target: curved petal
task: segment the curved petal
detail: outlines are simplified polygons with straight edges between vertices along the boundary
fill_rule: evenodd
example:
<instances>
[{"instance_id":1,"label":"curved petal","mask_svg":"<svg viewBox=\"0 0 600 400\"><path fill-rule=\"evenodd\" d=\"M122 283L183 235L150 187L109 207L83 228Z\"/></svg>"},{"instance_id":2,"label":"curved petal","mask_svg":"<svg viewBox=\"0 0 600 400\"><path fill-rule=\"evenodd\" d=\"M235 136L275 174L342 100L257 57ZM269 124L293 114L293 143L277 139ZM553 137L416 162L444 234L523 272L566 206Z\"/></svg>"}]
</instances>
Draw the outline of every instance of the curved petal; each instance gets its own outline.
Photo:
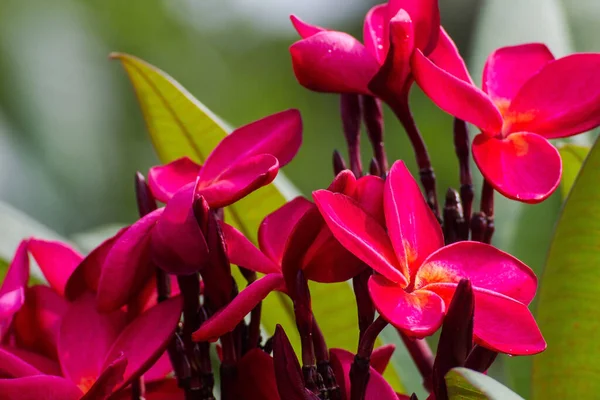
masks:
<instances>
[{"instance_id":1,"label":"curved petal","mask_svg":"<svg viewBox=\"0 0 600 400\"><path fill-rule=\"evenodd\" d=\"M429 59L442 69L455 77L470 84L474 85L467 68L465 62L461 56L455 43L444 29L440 26L440 35L436 46L433 52L429 55Z\"/></svg>"},{"instance_id":2,"label":"curved petal","mask_svg":"<svg viewBox=\"0 0 600 400\"><path fill-rule=\"evenodd\" d=\"M379 64L374 56L359 42L354 38L346 33L331 31L325 31L294 43L290 48L295 75L300 84L311 90L322 92L360 94L370 94L367 85L379 69Z\"/></svg>"},{"instance_id":3,"label":"curved petal","mask_svg":"<svg viewBox=\"0 0 600 400\"><path fill-rule=\"evenodd\" d=\"M0 378L17 378L35 375L41 375L42 373L36 368L12 353L4 349L0 348Z\"/></svg>"},{"instance_id":4,"label":"curved petal","mask_svg":"<svg viewBox=\"0 0 600 400\"><path fill-rule=\"evenodd\" d=\"M435 65L418 50L416 50L411 60L412 72L417 84L436 105L446 112L460 119L471 123L478 127L485 132L493 135L501 131L503 122L501 114L488 96L482 91L473 85L464 81Z\"/></svg>"},{"instance_id":5,"label":"curved petal","mask_svg":"<svg viewBox=\"0 0 600 400\"><path fill-rule=\"evenodd\" d=\"M365 46L370 53L374 55L377 60L380 64L384 64L389 47L388 27L389 19L387 14L388 10L387 4L380 4L371 8L366 14L363 27L363 41Z\"/></svg>"},{"instance_id":6,"label":"curved petal","mask_svg":"<svg viewBox=\"0 0 600 400\"><path fill-rule=\"evenodd\" d=\"M211 208L220 208L230 205L246 196L255 190L272 182L278 173L279 165L277 159L273 156L269 154L261 154L245 158L228 168L212 182L205 184L199 182L195 190L196 195L202 195Z\"/></svg>"},{"instance_id":7,"label":"curved petal","mask_svg":"<svg viewBox=\"0 0 600 400\"><path fill-rule=\"evenodd\" d=\"M41 375L33 376L14 379L0 379L0 391L3 400L78 400L83 394L73 383L66 379L59 377Z\"/></svg>"},{"instance_id":8,"label":"curved petal","mask_svg":"<svg viewBox=\"0 0 600 400\"><path fill-rule=\"evenodd\" d=\"M383 374L388 365L393 354L396 348L394 344L387 344L374 349L371 355L370 360L371 367L377 371L378 373Z\"/></svg>"},{"instance_id":9,"label":"curved petal","mask_svg":"<svg viewBox=\"0 0 600 400\"><path fill-rule=\"evenodd\" d=\"M504 47L497 50L490 55L486 62L483 73L482 87L485 92L489 94L496 104L501 108L502 103L506 109L523 85L532 77L536 74L547 64L555 58L545 44L537 43L531 43L522 45Z\"/></svg>"},{"instance_id":10,"label":"curved petal","mask_svg":"<svg viewBox=\"0 0 600 400\"><path fill-rule=\"evenodd\" d=\"M404 270L400 270L403 266L399 266L391 243L383 227L372 217L363 211L355 201L346 195L332 193L324 190L320 190L313 193L315 202L333 235L341 244L358 258L393 282L405 287L408 283Z\"/></svg>"},{"instance_id":11,"label":"curved petal","mask_svg":"<svg viewBox=\"0 0 600 400\"><path fill-rule=\"evenodd\" d=\"M52 288L58 292L61 296L64 295L65 286L70 276L83 259L81 255L68 245L57 241L47 241L33 238L29 240L28 250L33 257Z\"/></svg>"},{"instance_id":12,"label":"curved petal","mask_svg":"<svg viewBox=\"0 0 600 400\"><path fill-rule=\"evenodd\" d=\"M417 290L409 294L396 284L379 275L373 275L369 280L368 286L370 295L377 310L386 320L409 336L418 338L422 338L433 334L441 325L445 311L445 305L443 299L434 292L427 290Z\"/></svg>"},{"instance_id":13,"label":"curved petal","mask_svg":"<svg viewBox=\"0 0 600 400\"><path fill-rule=\"evenodd\" d=\"M157 266L169 273L177 275L187 275L198 271L205 265L208 255L208 246L193 211L194 196L194 187L192 183L179 191L167 204L150 235L150 243L152 259Z\"/></svg>"},{"instance_id":14,"label":"curved petal","mask_svg":"<svg viewBox=\"0 0 600 400\"><path fill-rule=\"evenodd\" d=\"M509 132L528 131L538 133L549 139L571 136L594 128L600 125L600 65L600 53L583 53L568 56L549 63L523 85L511 103L506 118Z\"/></svg>"},{"instance_id":15,"label":"curved petal","mask_svg":"<svg viewBox=\"0 0 600 400\"><path fill-rule=\"evenodd\" d=\"M178 387L176 379L163 379L163 380L151 382L145 384L145 400L185 400L185 392ZM130 400L132 397L131 389L126 390L122 390L112 395L111 400Z\"/></svg>"},{"instance_id":16,"label":"curved petal","mask_svg":"<svg viewBox=\"0 0 600 400\"><path fill-rule=\"evenodd\" d=\"M385 184L383 179L377 176L369 175L360 178L357 182L356 189L352 197L358 202L363 210L364 210L377 220L380 224L384 225L385 223L383 201Z\"/></svg>"},{"instance_id":17,"label":"curved petal","mask_svg":"<svg viewBox=\"0 0 600 400\"><path fill-rule=\"evenodd\" d=\"M357 180L353 172L347 169L345 169L338 173L335 177L332 182L326 190L337 193L342 193L349 196L353 196L357 184Z\"/></svg>"},{"instance_id":18,"label":"curved petal","mask_svg":"<svg viewBox=\"0 0 600 400\"><path fill-rule=\"evenodd\" d=\"M277 387L273 358L262 350L257 348L249 351L237 362L237 373L236 388L240 399L243 398L249 400L280 400Z\"/></svg>"},{"instance_id":19,"label":"curved petal","mask_svg":"<svg viewBox=\"0 0 600 400\"><path fill-rule=\"evenodd\" d=\"M76 268L71 275L68 280L65 287L65 296L67 300L72 301L87 291L97 292L102 268L106 258L115 242L130 228L126 227L121 229L112 237L106 240L88 254Z\"/></svg>"},{"instance_id":20,"label":"curved petal","mask_svg":"<svg viewBox=\"0 0 600 400\"><path fill-rule=\"evenodd\" d=\"M512 355L531 355L539 353L546 349L546 343L533 316L526 305L501 294L492 291L474 287L475 301L474 332L475 342L491 350ZM436 284L428 286L428 289L434 291L447 302L450 302L456 288L456 284Z\"/></svg>"},{"instance_id":21,"label":"curved petal","mask_svg":"<svg viewBox=\"0 0 600 400\"><path fill-rule=\"evenodd\" d=\"M495 189L508 198L528 203L537 203L543 201L552 194L559 184L562 171L562 162L557 149L541 136L531 133L524 132L522 133L514 133L503 139L491 138L485 135L479 135L474 138L472 149L475 162L486 179L493 185Z\"/></svg>"},{"instance_id":22,"label":"curved petal","mask_svg":"<svg viewBox=\"0 0 600 400\"><path fill-rule=\"evenodd\" d=\"M115 389L115 388L123 379L123 375L128 363L127 359L121 353L106 369L105 367L98 378L90 388L80 400L103 400L108 398Z\"/></svg>"},{"instance_id":23,"label":"curved petal","mask_svg":"<svg viewBox=\"0 0 600 400\"><path fill-rule=\"evenodd\" d=\"M443 246L444 242L442 231L440 225L435 216L427 204L418 185L402 161L398 161L392 166L385 184L384 199L384 207L387 230L397 258L403 266L409 270L412 279L415 275L418 268L429 255Z\"/></svg>"},{"instance_id":24,"label":"curved petal","mask_svg":"<svg viewBox=\"0 0 600 400\"><path fill-rule=\"evenodd\" d=\"M299 196L285 204L264 218L259 227L258 234L258 240L261 251L277 265L281 266L286 243L293 229L305 213L315 207L313 203L303 197Z\"/></svg>"},{"instance_id":25,"label":"curved petal","mask_svg":"<svg viewBox=\"0 0 600 400\"><path fill-rule=\"evenodd\" d=\"M206 321L201 326L193 335L193 339L198 342L205 341L216 341L219 337L228 332L231 332L248 313L271 292L275 290L282 290L284 285L284 280L282 274L269 274L249 285L243 290L225 307L218 311Z\"/></svg>"},{"instance_id":26,"label":"curved petal","mask_svg":"<svg viewBox=\"0 0 600 400\"><path fill-rule=\"evenodd\" d=\"M392 18L401 9L405 10L413 21L415 34L415 42L416 48L420 49L424 54L428 55L435 47L438 40L440 25L440 16L438 0L389 0L388 7L389 17Z\"/></svg>"},{"instance_id":27,"label":"curved petal","mask_svg":"<svg viewBox=\"0 0 600 400\"><path fill-rule=\"evenodd\" d=\"M0 288L0 340L5 333L12 320L12 316L19 310L25 301L25 291L29 277L29 260L27 250L29 240L23 240L19 245L12 260L5 277Z\"/></svg>"},{"instance_id":28,"label":"curved petal","mask_svg":"<svg viewBox=\"0 0 600 400\"><path fill-rule=\"evenodd\" d=\"M333 236L329 228L325 226L321 230L305 255L302 264L302 269L307 280L325 283L343 282L354 277L364 270L367 266L364 262L357 258L340 244Z\"/></svg>"},{"instance_id":29,"label":"curved petal","mask_svg":"<svg viewBox=\"0 0 600 400\"><path fill-rule=\"evenodd\" d=\"M13 323L15 336L16 341L19 347L37 352L46 356L52 359L57 359L57 344L60 322L62 317L66 311L68 306L67 301L48 286L37 285L27 289L26 296L26 300L22 308L15 314Z\"/></svg>"},{"instance_id":30,"label":"curved petal","mask_svg":"<svg viewBox=\"0 0 600 400\"><path fill-rule=\"evenodd\" d=\"M96 302L93 294L87 293L71 303L61 322L58 341L58 351L59 359L64 376L68 378L84 392L88 391L100 374L107 354L114 341L127 324L126 314L121 309L111 313L101 314L96 310Z\"/></svg>"},{"instance_id":31,"label":"curved petal","mask_svg":"<svg viewBox=\"0 0 600 400\"><path fill-rule=\"evenodd\" d=\"M12 347L0 347L3 351L8 352L16 356L25 362L32 366L43 374L48 375L62 376L62 372L60 366L58 362L34 352L11 346Z\"/></svg>"},{"instance_id":32,"label":"curved petal","mask_svg":"<svg viewBox=\"0 0 600 400\"><path fill-rule=\"evenodd\" d=\"M197 164L187 157L182 157L167 164L151 167L148 173L148 183L154 198L161 202L166 203L170 200L179 189L188 184L195 181L202 166Z\"/></svg>"},{"instance_id":33,"label":"curved petal","mask_svg":"<svg viewBox=\"0 0 600 400\"><path fill-rule=\"evenodd\" d=\"M500 250L490 245L478 242L462 241L447 246L432 254L424 263L417 273L415 284L416 289L427 288L427 284L444 283L457 283L462 279L469 279L474 287L490 290L507 296L525 304L529 304L535 295L537 287L537 279L534 272L526 265L511 255Z\"/></svg>"},{"instance_id":34,"label":"curved petal","mask_svg":"<svg viewBox=\"0 0 600 400\"><path fill-rule=\"evenodd\" d=\"M134 379L140 376L156 362L165 349L174 332L180 319L183 303L181 297L177 296L166 300L146 311L136 318L123 330L114 343L107 355L103 370L107 368L122 353L128 361L126 368L123 374L123 381L118 384L115 391L126 386Z\"/></svg>"},{"instance_id":35,"label":"curved petal","mask_svg":"<svg viewBox=\"0 0 600 400\"><path fill-rule=\"evenodd\" d=\"M295 109L290 109L268 116L241 127L235 130L221 141L208 157L198 176L200 187L206 187L209 183L218 179L228 169L252 157L265 154L269 154L277 159L280 167L287 165L297 153L302 141L302 119L299 111Z\"/></svg>"},{"instance_id":36,"label":"curved petal","mask_svg":"<svg viewBox=\"0 0 600 400\"><path fill-rule=\"evenodd\" d=\"M326 29L315 25L309 24L294 15L290 15L290 19L294 28L300 36L304 39L326 30Z\"/></svg>"},{"instance_id":37,"label":"curved petal","mask_svg":"<svg viewBox=\"0 0 600 400\"><path fill-rule=\"evenodd\" d=\"M227 255L231 263L238 265L253 271L265 274L272 273L277 273L281 272L281 267L266 256L263 252L256 248L252 242L236 229L225 223L221 223L222 232L227 246Z\"/></svg>"},{"instance_id":38,"label":"curved petal","mask_svg":"<svg viewBox=\"0 0 600 400\"><path fill-rule=\"evenodd\" d=\"M149 252L150 234L163 213L163 209L159 209L142 218L135 223L117 239L106 256L102 268L97 290L97 308L102 312L114 311L125 305L135 297L144 286L147 280L154 272L154 268L149 259Z\"/></svg>"},{"instance_id":39,"label":"curved petal","mask_svg":"<svg viewBox=\"0 0 600 400\"><path fill-rule=\"evenodd\" d=\"M166 379L173 371L173 367L170 360L169 355L165 350L159 358L143 375L144 381L145 383L154 382L160 381Z\"/></svg>"}]
</instances>

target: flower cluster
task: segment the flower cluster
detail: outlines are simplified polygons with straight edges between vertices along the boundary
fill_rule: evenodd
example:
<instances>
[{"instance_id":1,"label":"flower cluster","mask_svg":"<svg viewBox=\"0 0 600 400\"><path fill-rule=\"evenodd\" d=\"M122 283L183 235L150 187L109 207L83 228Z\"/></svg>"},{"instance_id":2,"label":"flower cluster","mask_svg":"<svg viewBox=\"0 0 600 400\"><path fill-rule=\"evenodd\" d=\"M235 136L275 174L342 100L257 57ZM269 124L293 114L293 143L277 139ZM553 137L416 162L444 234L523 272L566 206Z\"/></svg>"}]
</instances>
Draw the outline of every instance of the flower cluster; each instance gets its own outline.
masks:
<instances>
[{"instance_id":1,"label":"flower cluster","mask_svg":"<svg viewBox=\"0 0 600 400\"><path fill-rule=\"evenodd\" d=\"M296 154L302 142L302 122L298 110L282 111L239 128L224 138L200 166L187 157L149 169L147 179L138 172L135 187L140 218L83 257L66 243L31 238L21 241L0 289L0 397L8 399L213 399L215 358L219 359L221 399L305 399L388 400L402 398L382 376L395 347L374 347L377 336L390 323L406 343L433 398L447 399L444 375L458 365L485 372L498 354L529 355L543 351L547 346L528 307L537 291L537 278L530 268L514 257L492 246L494 190L511 199L532 203L544 200L557 188L561 173L561 158L548 139L567 137L600 126L600 54L576 54L556 60L543 44L527 44L495 50L486 63L482 91L475 86L454 43L441 26L437 0L393 0L372 8L365 17L363 43L344 33L313 26L293 16L291 21L302 38L290 47L294 72L300 84L314 91L340 94L343 129L348 146L349 168L341 154L334 152L334 178L328 188L313 192L312 198L296 197L264 217L257 233L258 248L236 219L227 217L227 207L269 183ZM433 170L423 141L410 112L409 93L413 81L444 111L456 117L454 136L460 167L461 193L450 190L440 214ZM328 283L353 281L360 339L355 350L329 348L313 313L309 281ZM402 123L414 148L424 193L401 159L388 165L383 138L382 103L387 104ZM261 328L261 303L273 291L290 298L301 344L299 360L281 325L266 339ZM480 212L472 213L473 198L466 121L481 130L472 143L473 158L484 176ZM374 150L368 175L362 168L359 136L363 122ZM35 260L49 285L29 285L30 256ZM435 358L422 339L442 329ZM243 279L235 280L232 268L238 268Z\"/></svg>"}]
</instances>

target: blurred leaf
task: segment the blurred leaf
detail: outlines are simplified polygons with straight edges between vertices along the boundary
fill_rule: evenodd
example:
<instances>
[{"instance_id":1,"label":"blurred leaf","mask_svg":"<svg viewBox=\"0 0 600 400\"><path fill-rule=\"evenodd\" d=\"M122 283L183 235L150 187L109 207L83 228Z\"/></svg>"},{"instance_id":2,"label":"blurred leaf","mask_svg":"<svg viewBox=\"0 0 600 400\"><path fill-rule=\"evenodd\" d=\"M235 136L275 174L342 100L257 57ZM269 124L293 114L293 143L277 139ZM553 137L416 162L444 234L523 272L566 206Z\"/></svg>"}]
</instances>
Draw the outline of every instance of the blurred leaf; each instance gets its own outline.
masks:
<instances>
[{"instance_id":1,"label":"blurred leaf","mask_svg":"<svg viewBox=\"0 0 600 400\"><path fill-rule=\"evenodd\" d=\"M585 146L580 146L571 144L567 144L560 147L559 150L562 160L563 168L560 186L561 194L563 200L566 199L574 183L584 161L589 152L590 148Z\"/></svg>"},{"instance_id":2,"label":"blurred leaf","mask_svg":"<svg viewBox=\"0 0 600 400\"><path fill-rule=\"evenodd\" d=\"M523 400L522 398L500 383L487 375L465 368L454 368L445 377L448 389L448 395L450 400Z\"/></svg>"},{"instance_id":3,"label":"blurred leaf","mask_svg":"<svg viewBox=\"0 0 600 400\"><path fill-rule=\"evenodd\" d=\"M532 393L535 399L562 398L588 398L591 394L600 392L600 365L598 361L600 354L597 337L600 326L600 268L600 184L600 141L597 140L584 163L567 199L557 224L547 261L540 292L537 313L537 320L548 344L548 350L534 358Z\"/></svg>"},{"instance_id":4,"label":"blurred leaf","mask_svg":"<svg viewBox=\"0 0 600 400\"><path fill-rule=\"evenodd\" d=\"M82 232L77 233L71 236L72 240L85 255L90 252L104 241L114 235L125 226L122 224L107 224Z\"/></svg>"}]
</instances>

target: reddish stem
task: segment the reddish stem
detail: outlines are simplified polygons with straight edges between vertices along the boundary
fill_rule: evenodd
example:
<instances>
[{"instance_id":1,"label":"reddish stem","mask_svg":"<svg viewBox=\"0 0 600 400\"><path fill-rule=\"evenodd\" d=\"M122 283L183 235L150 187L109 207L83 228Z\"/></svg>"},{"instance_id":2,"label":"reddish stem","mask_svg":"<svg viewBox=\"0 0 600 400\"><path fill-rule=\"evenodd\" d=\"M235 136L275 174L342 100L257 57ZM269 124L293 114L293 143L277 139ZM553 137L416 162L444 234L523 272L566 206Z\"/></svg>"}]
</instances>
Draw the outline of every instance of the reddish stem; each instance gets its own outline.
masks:
<instances>
[{"instance_id":1,"label":"reddish stem","mask_svg":"<svg viewBox=\"0 0 600 400\"><path fill-rule=\"evenodd\" d=\"M353 94L342 94L340 97L340 108L344 135L347 143L350 164L350 168L356 177L360 177L362 174L362 170L360 150L360 134L361 108L359 95Z\"/></svg>"},{"instance_id":2,"label":"reddish stem","mask_svg":"<svg viewBox=\"0 0 600 400\"><path fill-rule=\"evenodd\" d=\"M378 165L381 174L385 174L388 170L388 163L385 151L384 141L383 139L384 135L383 114L380 100L372 96L362 96L362 104L363 118L369 139L372 145L374 157Z\"/></svg>"},{"instance_id":3,"label":"reddish stem","mask_svg":"<svg viewBox=\"0 0 600 400\"><path fill-rule=\"evenodd\" d=\"M358 350L350 371L351 395L351 400L365 400L366 390L370 375L370 358L377 338L380 333L389 323L380 316L366 330L363 336L359 342Z\"/></svg>"},{"instance_id":4,"label":"reddish stem","mask_svg":"<svg viewBox=\"0 0 600 400\"><path fill-rule=\"evenodd\" d=\"M467 240L469 232L469 222L471 218L472 206L474 196L473 189L469 158L470 158L468 129L466 122L456 118L454 121L454 141L455 151L459 162L460 178L460 196L463 210L464 220L460 230L460 240Z\"/></svg>"},{"instance_id":5,"label":"reddish stem","mask_svg":"<svg viewBox=\"0 0 600 400\"><path fill-rule=\"evenodd\" d=\"M495 229L494 222L494 189L490 183L485 179L482 187L481 204L481 211L485 217L485 229L483 237L483 242L489 244L491 243L492 237Z\"/></svg>"}]
</instances>

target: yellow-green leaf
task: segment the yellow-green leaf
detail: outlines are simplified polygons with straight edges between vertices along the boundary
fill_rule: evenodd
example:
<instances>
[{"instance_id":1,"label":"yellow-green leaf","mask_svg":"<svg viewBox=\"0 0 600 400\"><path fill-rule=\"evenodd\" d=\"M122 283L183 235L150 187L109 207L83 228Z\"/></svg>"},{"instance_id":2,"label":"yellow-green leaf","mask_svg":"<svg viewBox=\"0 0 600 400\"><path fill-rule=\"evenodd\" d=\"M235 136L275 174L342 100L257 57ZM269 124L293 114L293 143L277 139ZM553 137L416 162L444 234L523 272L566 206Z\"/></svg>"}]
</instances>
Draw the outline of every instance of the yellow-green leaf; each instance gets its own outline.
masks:
<instances>
[{"instance_id":1,"label":"yellow-green leaf","mask_svg":"<svg viewBox=\"0 0 600 400\"><path fill-rule=\"evenodd\" d=\"M465 368L454 368L444 377L447 385L449 400L524 400L519 396L508 388L492 378L484 374Z\"/></svg>"},{"instance_id":2,"label":"yellow-green leaf","mask_svg":"<svg viewBox=\"0 0 600 400\"><path fill-rule=\"evenodd\" d=\"M565 144L558 149L561 156L563 167L560 189L563 200L567 197L586 157L589 152L589 147L571 144Z\"/></svg>"}]
</instances>

